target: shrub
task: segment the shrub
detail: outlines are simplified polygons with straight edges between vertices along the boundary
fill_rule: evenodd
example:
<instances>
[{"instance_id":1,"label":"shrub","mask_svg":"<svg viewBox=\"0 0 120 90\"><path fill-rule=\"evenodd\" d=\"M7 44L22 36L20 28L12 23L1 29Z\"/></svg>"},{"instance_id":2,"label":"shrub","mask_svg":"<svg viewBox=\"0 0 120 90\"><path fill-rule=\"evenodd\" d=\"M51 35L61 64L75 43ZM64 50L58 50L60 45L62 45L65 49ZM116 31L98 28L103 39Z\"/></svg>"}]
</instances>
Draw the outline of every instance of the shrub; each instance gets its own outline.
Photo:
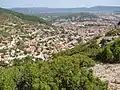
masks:
<instances>
[{"instance_id":1,"label":"shrub","mask_svg":"<svg viewBox=\"0 0 120 90\"><path fill-rule=\"evenodd\" d=\"M16 90L33 90L32 83L33 81L31 73L29 68L27 67L29 66L25 67L24 72L23 70L22 74L18 75L16 75L14 79L15 85Z\"/></svg>"},{"instance_id":2,"label":"shrub","mask_svg":"<svg viewBox=\"0 0 120 90\"><path fill-rule=\"evenodd\" d=\"M97 59L103 61L101 62L110 63L119 63L120 61L120 39L115 40L113 43L108 44L97 56Z\"/></svg>"},{"instance_id":3,"label":"shrub","mask_svg":"<svg viewBox=\"0 0 120 90\"><path fill-rule=\"evenodd\" d=\"M98 79L93 77L93 71L89 68L93 66L94 66L95 62L90 58L86 56L78 54L75 54L71 56L60 56L46 62L42 61L40 61L36 63L31 62L27 62L22 65L20 63L20 65L2 69L4 70L4 72L0 74L0 76L4 76L2 81L1 79L0 81L0 85L3 85L3 87L0 87L6 90L60 90L64 89L69 90L107 90L107 83L102 82ZM28 59L30 59L29 57Z\"/></svg>"}]
</instances>

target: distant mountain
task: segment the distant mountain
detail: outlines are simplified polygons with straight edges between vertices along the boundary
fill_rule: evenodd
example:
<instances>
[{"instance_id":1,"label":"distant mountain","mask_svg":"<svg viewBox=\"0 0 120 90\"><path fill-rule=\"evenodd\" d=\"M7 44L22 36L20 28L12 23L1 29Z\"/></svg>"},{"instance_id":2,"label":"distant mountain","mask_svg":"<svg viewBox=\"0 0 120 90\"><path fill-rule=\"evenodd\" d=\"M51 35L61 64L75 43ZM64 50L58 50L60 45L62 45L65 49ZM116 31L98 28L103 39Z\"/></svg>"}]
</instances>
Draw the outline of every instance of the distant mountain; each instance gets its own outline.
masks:
<instances>
[{"instance_id":1,"label":"distant mountain","mask_svg":"<svg viewBox=\"0 0 120 90\"><path fill-rule=\"evenodd\" d=\"M74 13L85 12L110 12L119 11L120 10L120 6L94 6L96 7L84 8L86 7L80 8L53 8L39 7L34 7L20 8L12 8L10 9L18 12L20 12L30 14L35 14L38 13L36 14L43 13L59 13L68 12L66 13L70 12Z\"/></svg>"},{"instance_id":2,"label":"distant mountain","mask_svg":"<svg viewBox=\"0 0 120 90\"><path fill-rule=\"evenodd\" d=\"M72 22L77 21L79 21L77 22L82 21L88 20L86 21L93 20L98 20L99 18L99 16L95 15L97 14L86 12L82 12L80 13L68 14L69 15L60 16L56 17L51 20L51 22L55 22L60 21L60 22L63 21L61 22L66 21L74 21Z\"/></svg>"}]
</instances>

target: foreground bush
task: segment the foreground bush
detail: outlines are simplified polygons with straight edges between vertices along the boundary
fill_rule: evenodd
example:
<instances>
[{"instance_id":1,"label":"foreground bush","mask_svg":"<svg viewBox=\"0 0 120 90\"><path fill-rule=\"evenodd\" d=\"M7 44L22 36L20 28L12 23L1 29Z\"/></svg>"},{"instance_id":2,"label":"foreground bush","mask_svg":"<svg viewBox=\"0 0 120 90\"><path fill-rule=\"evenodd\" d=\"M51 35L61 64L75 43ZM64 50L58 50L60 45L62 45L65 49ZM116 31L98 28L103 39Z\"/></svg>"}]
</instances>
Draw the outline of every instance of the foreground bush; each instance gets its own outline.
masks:
<instances>
[{"instance_id":1,"label":"foreground bush","mask_svg":"<svg viewBox=\"0 0 120 90\"><path fill-rule=\"evenodd\" d=\"M49 61L43 62L45 61L41 61L36 63L31 62L30 58L25 58L30 61L19 65L17 64L14 66L0 69L0 90L107 90L107 83L102 82L98 79L94 78L92 70L91 71L90 67L94 66L95 62L93 60L86 56L78 54L75 54L71 56L60 56Z\"/></svg>"}]
</instances>

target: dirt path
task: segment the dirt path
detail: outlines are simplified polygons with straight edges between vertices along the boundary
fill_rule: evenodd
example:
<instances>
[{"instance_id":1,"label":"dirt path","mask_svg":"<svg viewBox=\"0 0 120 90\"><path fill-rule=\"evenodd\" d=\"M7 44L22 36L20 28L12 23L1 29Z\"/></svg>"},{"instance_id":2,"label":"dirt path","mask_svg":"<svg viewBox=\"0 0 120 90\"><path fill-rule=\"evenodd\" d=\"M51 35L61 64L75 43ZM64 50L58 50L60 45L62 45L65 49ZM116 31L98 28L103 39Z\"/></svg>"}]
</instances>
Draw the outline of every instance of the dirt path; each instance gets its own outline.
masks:
<instances>
[{"instance_id":1,"label":"dirt path","mask_svg":"<svg viewBox=\"0 0 120 90\"><path fill-rule=\"evenodd\" d=\"M94 67L94 74L97 78L98 77L103 81L108 81L109 83L109 90L120 90L120 64L96 64Z\"/></svg>"}]
</instances>

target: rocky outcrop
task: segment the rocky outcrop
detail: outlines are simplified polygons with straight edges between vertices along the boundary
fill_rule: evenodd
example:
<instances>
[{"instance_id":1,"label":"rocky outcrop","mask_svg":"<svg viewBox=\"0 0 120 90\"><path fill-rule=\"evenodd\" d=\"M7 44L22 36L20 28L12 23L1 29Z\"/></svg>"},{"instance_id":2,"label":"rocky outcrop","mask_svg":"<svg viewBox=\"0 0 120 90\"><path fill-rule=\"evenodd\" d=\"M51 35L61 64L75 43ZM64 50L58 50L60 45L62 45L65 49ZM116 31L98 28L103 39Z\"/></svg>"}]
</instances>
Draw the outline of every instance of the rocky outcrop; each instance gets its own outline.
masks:
<instances>
[{"instance_id":1,"label":"rocky outcrop","mask_svg":"<svg viewBox=\"0 0 120 90\"><path fill-rule=\"evenodd\" d=\"M94 75L99 78L103 81L107 81L109 86L109 90L120 90L120 64L96 64L93 69L94 71Z\"/></svg>"}]
</instances>

